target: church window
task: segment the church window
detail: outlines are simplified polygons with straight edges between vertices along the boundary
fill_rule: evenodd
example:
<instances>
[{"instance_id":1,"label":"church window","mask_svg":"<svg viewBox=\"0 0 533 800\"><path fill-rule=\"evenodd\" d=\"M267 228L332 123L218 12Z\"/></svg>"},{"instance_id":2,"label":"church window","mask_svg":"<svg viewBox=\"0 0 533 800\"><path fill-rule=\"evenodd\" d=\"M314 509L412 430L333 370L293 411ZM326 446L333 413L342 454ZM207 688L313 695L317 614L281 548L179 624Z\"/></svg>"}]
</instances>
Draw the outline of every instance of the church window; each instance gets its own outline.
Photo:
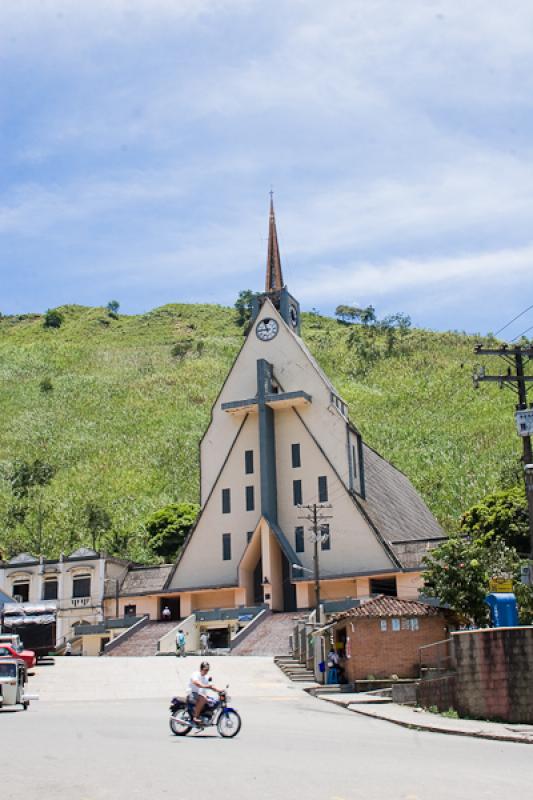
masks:
<instances>
[{"instance_id":1,"label":"church window","mask_svg":"<svg viewBox=\"0 0 533 800\"><path fill-rule=\"evenodd\" d=\"M302 504L302 480L293 480L293 502L294 506Z\"/></svg>"},{"instance_id":2,"label":"church window","mask_svg":"<svg viewBox=\"0 0 533 800\"><path fill-rule=\"evenodd\" d=\"M396 577L387 578L370 579L370 594L382 594L388 596L397 596L397 592Z\"/></svg>"},{"instance_id":3,"label":"church window","mask_svg":"<svg viewBox=\"0 0 533 800\"><path fill-rule=\"evenodd\" d=\"M323 524L321 527L321 550L331 550L331 543L330 528L329 524Z\"/></svg>"},{"instance_id":4,"label":"church window","mask_svg":"<svg viewBox=\"0 0 533 800\"><path fill-rule=\"evenodd\" d=\"M231 501L230 488L225 488L227 489L222 489L222 513L231 513Z\"/></svg>"},{"instance_id":5,"label":"church window","mask_svg":"<svg viewBox=\"0 0 533 800\"><path fill-rule=\"evenodd\" d=\"M323 503L328 501L328 493L327 476L320 476L318 479L318 488L319 502Z\"/></svg>"},{"instance_id":6,"label":"church window","mask_svg":"<svg viewBox=\"0 0 533 800\"><path fill-rule=\"evenodd\" d=\"M304 552L305 548L304 539L304 527L300 526L295 528L295 551L298 553Z\"/></svg>"},{"instance_id":7,"label":"church window","mask_svg":"<svg viewBox=\"0 0 533 800\"><path fill-rule=\"evenodd\" d=\"M224 533L222 536L222 546L223 560L231 560L231 533Z\"/></svg>"},{"instance_id":8,"label":"church window","mask_svg":"<svg viewBox=\"0 0 533 800\"><path fill-rule=\"evenodd\" d=\"M246 450L245 453L245 474L253 474L254 470L254 455L253 450Z\"/></svg>"},{"instance_id":9,"label":"church window","mask_svg":"<svg viewBox=\"0 0 533 800\"><path fill-rule=\"evenodd\" d=\"M247 544L248 543L251 541L251 540L253 536L254 531L248 531L246 535Z\"/></svg>"},{"instance_id":10,"label":"church window","mask_svg":"<svg viewBox=\"0 0 533 800\"><path fill-rule=\"evenodd\" d=\"M246 496L246 511L253 511L255 507L254 492L254 486L245 486Z\"/></svg>"},{"instance_id":11,"label":"church window","mask_svg":"<svg viewBox=\"0 0 533 800\"><path fill-rule=\"evenodd\" d=\"M355 479L357 476L357 458L355 454L355 446L356 445L352 444L352 465L353 475Z\"/></svg>"},{"instance_id":12,"label":"church window","mask_svg":"<svg viewBox=\"0 0 533 800\"><path fill-rule=\"evenodd\" d=\"M292 463L292 467L295 468L301 467L301 461L300 444L296 443L291 446Z\"/></svg>"}]
</instances>

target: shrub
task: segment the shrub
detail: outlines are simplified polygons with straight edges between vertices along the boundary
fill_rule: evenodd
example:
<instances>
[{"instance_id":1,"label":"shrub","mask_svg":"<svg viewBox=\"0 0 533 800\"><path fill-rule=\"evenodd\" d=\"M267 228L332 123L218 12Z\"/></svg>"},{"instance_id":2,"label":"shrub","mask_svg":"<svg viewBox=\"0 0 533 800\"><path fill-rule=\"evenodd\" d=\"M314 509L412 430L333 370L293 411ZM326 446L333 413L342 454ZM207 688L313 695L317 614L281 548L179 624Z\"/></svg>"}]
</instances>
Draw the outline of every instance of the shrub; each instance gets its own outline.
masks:
<instances>
[{"instance_id":1,"label":"shrub","mask_svg":"<svg viewBox=\"0 0 533 800\"><path fill-rule=\"evenodd\" d=\"M60 328L64 321L64 315L57 309L48 309L44 315L43 326L46 328Z\"/></svg>"}]
</instances>

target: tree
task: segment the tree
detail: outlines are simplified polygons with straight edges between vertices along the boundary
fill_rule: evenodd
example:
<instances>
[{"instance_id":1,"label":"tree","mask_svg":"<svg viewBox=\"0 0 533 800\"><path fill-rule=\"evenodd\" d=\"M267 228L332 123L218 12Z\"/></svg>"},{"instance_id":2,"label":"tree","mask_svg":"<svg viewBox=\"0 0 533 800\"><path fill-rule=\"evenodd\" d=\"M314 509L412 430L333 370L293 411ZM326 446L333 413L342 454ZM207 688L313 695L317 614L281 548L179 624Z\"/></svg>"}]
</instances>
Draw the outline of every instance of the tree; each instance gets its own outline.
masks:
<instances>
[{"instance_id":1,"label":"tree","mask_svg":"<svg viewBox=\"0 0 533 800\"><path fill-rule=\"evenodd\" d=\"M145 528L150 538L150 546L154 553L167 561L171 561L175 559L194 523L199 511L199 506L193 503L185 502L170 504L151 514L145 521Z\"/></svg>"},{"instance_id":2,"label":"tree","mask_svg":"<svg viewBox=\"0 0 533 800\"><path fill-rule=\"evenodd\" d=\"M354 306L344 305L338 305L335 310L335 314L342 322L346 323L353 322L361 317L362 309Z\"/></svg>"},{"instance_id":3,"label":"tree","mask_svg":"<svg viewBox=\"0 0 533 800\"><path fill-rule=\"evenodd\" d=\"M110 300L107 304L106 308L110 316L114 318L118 318L118 311L120 307L120 303L116 300Z\"/></svg>"},{"instance_id":4,"label":"tree","mask_svg":"<svg viewBox=\"0 0 533 800\"><path fill-rule=\"evenodd\" d=\"M460 519L460 531L474 540L478 540L487 544L494 540L501 540L521 554L527 555L529 551L529 536L528 511L524 487L512 487L514 488L498 491L487 495L484 499L467 510Z\"/></svg>"},{"instance_id":5,"label":"tree","mask_svg":"<svg viewBox=\"0 0 533 800\"><path fill-rule=\"evenodd\" d=\"M7 513L7 522L13 530L24 528L29 536L29 548L42 554L44 550L45 522L52 514L52 508L49 500L44 491L56 473L55 467L37 459L32 462L20 461L14 463L11 468L7 470L5 477L10 487L13 499Z\"/></svg>"},{"instance_id":6,"label":"tree","mask_svg":"<svg viewBox=\"0 0 533 800\"><path fill-rule=\"evenodd\" d=\"M253 299L259 295L249 289L240 291L234 306L237 312L237 318L236 322L239 327L245 327L250 320L252 313L252 307Z\"/></svg>"},{"instance_id":7,"label":"tree","mask_svg":"<svg viewBox=\"0 0 533 800\"><path fill-rule=\"evenodd\" d=\"M498 539L487 544L479 541L471 541L455 534L424 558L426 570L423 574L424 584L424 594L438 598L456 611L464 622L472 622L482 626L489 622L489 609L484 601L489 591L489 579L495 576L506 575L514 579L515 585L519 583L521 561L515 550ZM526 606L532 601L524 597L522 611L527 611Z\"/></svg>"},{"instance_id":8,"label":"tree","mask_svg":"<svg viewBox=\"0 0 533 800\"><path fill-rule=\"evenodd\" d=\"M44 315L43 326L46 328L60 328L64 321L64 314L57 309L48 309Z\"/></svg>"},{"instance_id":9,"label":"tree","mask_svg":"<svg viewBox=\"0 0 533 800\"><path fill-rule=\"evenodd\" d=\"M112 525L112 521L110 515L104 508L92 503L88 503L85 508L85 516L86 524L91 536L91 545L93 550L97 550L99 540L102 535L111 529Z\"/></svg>"}]
</instances>

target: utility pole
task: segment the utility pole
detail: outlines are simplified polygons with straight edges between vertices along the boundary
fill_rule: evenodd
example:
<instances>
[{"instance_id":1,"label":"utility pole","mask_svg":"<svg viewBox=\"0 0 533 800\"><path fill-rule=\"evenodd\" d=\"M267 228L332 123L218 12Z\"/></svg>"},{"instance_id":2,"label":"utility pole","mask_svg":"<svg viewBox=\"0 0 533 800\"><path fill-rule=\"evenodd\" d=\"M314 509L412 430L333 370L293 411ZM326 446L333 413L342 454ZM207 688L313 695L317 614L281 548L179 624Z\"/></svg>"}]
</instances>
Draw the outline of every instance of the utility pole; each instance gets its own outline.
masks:
<instances>
[{"instance_id":1,"label":"utility pole","mask_svg":"<svg viewBox=\"0 0 533 800\"><path fill-rule=\"evenodd\" d=\"M322 509L329 509L333 506L329 504L315 504L301 505L298 508L305 509L311 513L299 518L306 519L311 522L311 539L314 549L314 572L315 594L315 613L316 623L320 624L320 579L319 556L319 543L321 544L329 538L329 533L325 533L322 527L324 520L332 518L321 513Z\"/></svg>"},{"instance_id":2,"label":"utility pole","mask_svg":"<svg viewBox=\"0 0 533 800\"><path fill-rule=\"evenodd\" d=\"M516 406L517 418L520 412L528 412L522 415L524 420L519 429L523 445L523 463L529 521L530 553L530 558L533 559L533 460L531 438L531 433L533 429L533 408L527 403L527 384L533 381L533 375L526 375L524 369L533 358L533 345L523 346L518 345L510 347L506 345L496 348L486 348L479 345L474 348L475 355L488 356L497 356L503 359L507 364L507 369L504 375L487 375L484 367L479 367L473 376L474 388L478 388L480 382L497 382L501 388L505 387L510 388L518 395L518 402Z\"/></svg>"}]
</instances>

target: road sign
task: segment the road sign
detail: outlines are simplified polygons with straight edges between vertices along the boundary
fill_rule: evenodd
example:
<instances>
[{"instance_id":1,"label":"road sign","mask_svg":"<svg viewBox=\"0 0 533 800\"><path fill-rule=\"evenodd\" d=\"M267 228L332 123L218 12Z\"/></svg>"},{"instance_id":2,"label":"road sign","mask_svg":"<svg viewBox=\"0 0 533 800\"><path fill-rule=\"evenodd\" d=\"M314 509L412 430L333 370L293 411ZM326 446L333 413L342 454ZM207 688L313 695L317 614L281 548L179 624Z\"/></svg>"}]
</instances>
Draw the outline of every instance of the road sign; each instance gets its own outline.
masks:
<instances>
[{"instance_id":1,"label":"road sign","mask_svg":"<svg viewBox=\"0 0 533 800\"><path fill-rule=\"evenodd\" d=\"M489 588L490 592L495 593L513 593L513 583L512 579L500 577L494 577L489 580Z\"/></svg>"}]
</instances>

